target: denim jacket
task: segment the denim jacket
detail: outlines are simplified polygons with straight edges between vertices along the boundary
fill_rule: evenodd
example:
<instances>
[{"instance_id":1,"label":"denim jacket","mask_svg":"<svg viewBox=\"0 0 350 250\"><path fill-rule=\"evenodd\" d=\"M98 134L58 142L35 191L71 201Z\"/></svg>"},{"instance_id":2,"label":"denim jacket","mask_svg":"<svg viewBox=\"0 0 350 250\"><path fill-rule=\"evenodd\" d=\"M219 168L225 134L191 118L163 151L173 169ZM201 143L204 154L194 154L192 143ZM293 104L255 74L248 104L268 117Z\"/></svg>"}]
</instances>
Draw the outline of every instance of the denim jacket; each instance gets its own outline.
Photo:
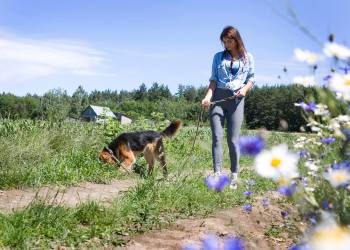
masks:
<instances>
[{"instance_id":1,"label":"denim jacket","mask_svg":"<svg viewBox=\"0 0 350 250\"><path fill-rule=\"evenodd\" d=\"M216 88L226 88L230 89L234 91L242 87L250 81L254 84L255 83L255 79L254 75L255 71L254 60L253 56L249 53L247 53L247 58L241 58L237 60L233 61L233 64L231 68L231 62L232 58L230 54L224 51L215 54L213 59L212 68L212 72L211 76L209 80L213 80L216 81Z\"/></svg>"}]
</instances>

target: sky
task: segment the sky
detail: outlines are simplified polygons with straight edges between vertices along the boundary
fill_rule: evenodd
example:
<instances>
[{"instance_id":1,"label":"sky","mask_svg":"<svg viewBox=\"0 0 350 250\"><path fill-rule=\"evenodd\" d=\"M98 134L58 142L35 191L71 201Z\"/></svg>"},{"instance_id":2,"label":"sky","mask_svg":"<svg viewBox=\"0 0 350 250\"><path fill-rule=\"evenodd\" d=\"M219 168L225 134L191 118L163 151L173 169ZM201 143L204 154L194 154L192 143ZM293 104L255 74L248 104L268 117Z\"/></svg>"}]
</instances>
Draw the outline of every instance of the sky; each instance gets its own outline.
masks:
<instances>
[{"instance_id":1,"label":"sky","mask_svg":"<svg viewBox=\"0 0 350 250\"><path fill-rule=\"evenodd\" d=\"M350 46L350 33L348 27L350 23L350 0L288 0L200 0L155 1L143 0L0 0L0 93L7 92L22 96L28 93L41 95L54 88L63 88L71 95L80 84L88 92L95 90L135 90L144 82L148 88L155 82L167 85L173 94L177 91L178 85L206 86L211 73L212 60L215 53L224 50L218 36L226 25L232 25L239 30L248 51L255 57L256 85L275 84L284 84L290 82L293 76L310 74L310 69L304 64L296 61L293 55L293 49L299 48L321 53L329 33L336 34L336 42ZM314 36L313 40L292 21L288 5L296 15L300 24L304 26ZM320 76L326 72L329 65L327 61L323 61L317 72ZM284 66L288 69L287 74L282 71Z\"/></svg>"}]
</instances>

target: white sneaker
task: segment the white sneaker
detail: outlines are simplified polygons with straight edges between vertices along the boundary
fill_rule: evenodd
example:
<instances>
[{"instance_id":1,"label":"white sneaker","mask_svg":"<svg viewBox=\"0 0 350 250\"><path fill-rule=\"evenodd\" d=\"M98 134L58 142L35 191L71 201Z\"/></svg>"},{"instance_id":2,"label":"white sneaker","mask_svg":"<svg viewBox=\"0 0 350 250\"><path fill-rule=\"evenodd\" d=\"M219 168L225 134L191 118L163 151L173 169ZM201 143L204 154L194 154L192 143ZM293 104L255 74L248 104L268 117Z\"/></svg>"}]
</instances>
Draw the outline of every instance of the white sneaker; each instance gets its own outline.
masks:
<instances>
[{"instance_id":1,"label":"white sneaker","mask_svg":"<svg viewBox=\"0 0 350 250\"><path fill-rule=\"evenodd\" d=\"M231 173L230 179L230 183L229 188L233 190L236 190L238 185L238 174L236 173Z\"/></svg>"}]
</instances>

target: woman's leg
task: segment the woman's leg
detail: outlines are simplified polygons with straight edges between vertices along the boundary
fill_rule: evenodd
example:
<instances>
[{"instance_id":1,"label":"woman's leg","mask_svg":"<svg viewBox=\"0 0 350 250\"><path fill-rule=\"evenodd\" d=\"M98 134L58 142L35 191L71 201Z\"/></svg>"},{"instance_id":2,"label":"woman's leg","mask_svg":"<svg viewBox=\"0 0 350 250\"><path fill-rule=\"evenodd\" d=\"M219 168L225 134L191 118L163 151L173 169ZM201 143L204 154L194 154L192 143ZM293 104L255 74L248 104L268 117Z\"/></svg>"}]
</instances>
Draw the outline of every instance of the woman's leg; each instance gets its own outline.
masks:
<instances>
[{"instance_id":1,"label":"woman's leg","mask_svg":"<svg viewBox=\"0 0 350 250\"><path fill-rule=\"evenodd\" d=\"M216 173L221 171L222 159L223 156L222 141L224 133L224 112L221 106L217 105L216 105L211 108L210 113L210 120L212 135L212 148L213 164L214 172Z\"/></svg>"},{"instance_id":2,"label":"woman's leg","mask_svg":"<svg viewBox=\"0 0 350 250\"><path fill-rule=\"evenodd\" d=\"M231 165L231 173L237 173L239 169L239 160L240 154L239 143L239 139L240 131L244 116L244 98L240 99L235 99L232 103L228 103L225 108L227 113L226 120L227 118L227 139L229 150Z\"/></svg>"}]
</instances>

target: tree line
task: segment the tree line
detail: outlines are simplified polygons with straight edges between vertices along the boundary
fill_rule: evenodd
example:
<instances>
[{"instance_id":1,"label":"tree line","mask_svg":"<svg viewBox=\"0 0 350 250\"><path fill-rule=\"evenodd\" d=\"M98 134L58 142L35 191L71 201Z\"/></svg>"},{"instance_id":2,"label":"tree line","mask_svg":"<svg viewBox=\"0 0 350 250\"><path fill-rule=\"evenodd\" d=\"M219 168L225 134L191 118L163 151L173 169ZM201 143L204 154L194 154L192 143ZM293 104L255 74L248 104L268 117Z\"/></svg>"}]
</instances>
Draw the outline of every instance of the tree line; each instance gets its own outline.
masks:
<instances>
[{"instance_id":1,"label":"tree line","mask_svg":"<svg viewBox=\"0 0 350 250\"><path fill-rule=\"evenodd\" d=\"M206 85L197 88L191 85L179 85L176 93L172 94L166 85L155 82L149 89L142 83L138 88L131 91L121 90L95 90L89 93L80 85L70 97L64 89L53 89L41 96L28 94L22 97L7 93L0 94L0 117L15 119L42 119L54 121L62 121L68 118L79 119L80 114L89 104L109 107L114 112L122 113L134 119L143 118L150 118L153 112L163 113L168 120L179 118L188 123L195 123L201 110L200 103L207 90ZM288 124L282 128L289 131L299 131L301 127L305 127L306 123L302 110L293 104L303 101L320 101L326 95L332 95L325 89L314 87L305 87L298 85L269 86L255 87L247 95L245 102L245 126L250 129L265 128L271 130L277 130L281 128L281 124ZM339 103L330 105L332 114L336 115L344 107ZM208 121L208 112L205 112L203 119Z\"/></svg>"}]
</instances>

